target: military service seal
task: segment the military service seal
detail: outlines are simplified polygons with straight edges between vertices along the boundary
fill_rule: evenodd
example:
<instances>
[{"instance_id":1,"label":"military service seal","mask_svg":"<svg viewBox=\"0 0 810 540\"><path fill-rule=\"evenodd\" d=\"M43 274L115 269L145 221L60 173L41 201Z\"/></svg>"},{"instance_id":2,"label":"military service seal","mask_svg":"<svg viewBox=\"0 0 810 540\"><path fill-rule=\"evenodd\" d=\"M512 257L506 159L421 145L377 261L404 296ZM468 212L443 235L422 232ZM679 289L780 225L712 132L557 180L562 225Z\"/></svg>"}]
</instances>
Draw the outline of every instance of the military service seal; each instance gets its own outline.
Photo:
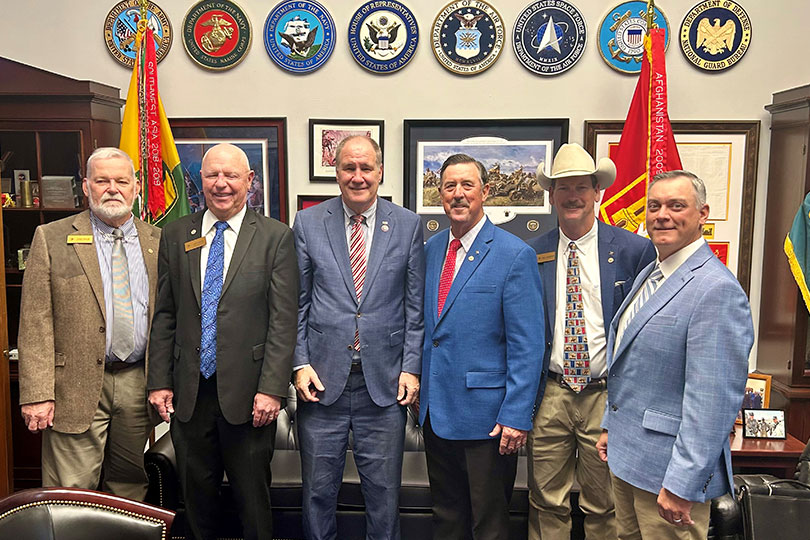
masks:
<instances>
[{"instance_id":1,"label":"military service seal","mask_svg":"<svg viewBox=\"0 0 810 540\"><path fill-rule=\"evenodd\" d=\"M229 0L203 0L192 6L183 20L183 40L186 51L193 61L204 68L214 70L225 70L233 67L243 60L249 50L252 38L252 30L248 17L240 6Z\"/></svg>"},{"instance_id":2,"label":"military service seal","mask_svg":"<svg viewBox=\"0 0 810 540\"><path fill-rule=\"evenodd\" d=\"M644 49L643 42L647 27L646 18L647 3L643 1L629 1L620 4L614 8L605 16L600 24L598 37L600 54L605 62L612 68L623 73L636 74L640 73L642 56ZM668 21L660 8L654 7L654 23L665 31L666 47L668 47L670 36L670 27Z\"/></svg>"},{"instance_id":3,"label":"military service seal","mask_svg":"<svg viewBox=\"0 0 810 540\"><path fill-rule=\"evenodd\" d=\"M745 10L738 4L729 0L708 0L695 5L685 16L680 29L680 42L683 53L692 64L701 69L708 71L722 71L734 66L745 54L749 48L751 37L751 22Z\"/></svg>"},{"instance_id":4,"label":"military service seal","mask_svg":"<svg viewBox=\"0 0 810 540\"><path fill-rule=\"evenodd\" d=\"M264 39L265 47L272 60L283 69L297 73L308 73L320 68L328 59L333 52L336 38L334 21L328 11L320 4L313 0L306 1L285 1L275 6L266 19L264 30Z\"/></svg>"},{"instance_id":5,"label":"military service seal","mask_svg":"<svg viewBox=\"0 0 810 540\"><path fill-rule=\"evenodd\" d=\"M513 44L516 56L523 66L535 73L542 75L557 75L572 67L580 58L585 48L587 36L587 30L585 20L580 11L570 3L560 0L541 0L528 5L517 17L513 33Z\"/></svg>"},{"instance_id":6,"label":"military service seal","mask_svg":"<svg viewBox=\"0 0 810 540\"><path fill-rule=\"evenodd\" d=\"M104 25L104 37L107 48L111 55L120 63L129 68L133 68L136 56L135 41L138 23L141 17L139 0L124 0L115 5L107 15ZM161 8L152 2L147 2L147 23L153 31L155 40L157 61L160 62L167 54L172 45L173 33L169 19Z\"/></svg>"},{"instance_id":7,"label":"military service seal","mask_svg":"<svg viewBox=\"0 0 810 540\"><path fill-rule=\"evenodd\" d=\"M445 6L437 16L432 26L431 39L434 54L443 67L455 73L465 75L475 75L489 68L497 59L503 47L505 33L502 19L498 12L487 2L476 0L463 0L452 2Z\"/></svg>"},{"instance_id":8,"label":"military service seal","mask_svg":"<svg viewBox=\"0 0 810 540\"><path fill-rule=\"evenodd\" d=\"M418 26L415 17L409 9L398 1L370 1L358 8L350 20L348 32L350 49L356 61L364 68L375 73L391 73L402 68L413 58L418 42Z\"/></svg>"}]
</instances>

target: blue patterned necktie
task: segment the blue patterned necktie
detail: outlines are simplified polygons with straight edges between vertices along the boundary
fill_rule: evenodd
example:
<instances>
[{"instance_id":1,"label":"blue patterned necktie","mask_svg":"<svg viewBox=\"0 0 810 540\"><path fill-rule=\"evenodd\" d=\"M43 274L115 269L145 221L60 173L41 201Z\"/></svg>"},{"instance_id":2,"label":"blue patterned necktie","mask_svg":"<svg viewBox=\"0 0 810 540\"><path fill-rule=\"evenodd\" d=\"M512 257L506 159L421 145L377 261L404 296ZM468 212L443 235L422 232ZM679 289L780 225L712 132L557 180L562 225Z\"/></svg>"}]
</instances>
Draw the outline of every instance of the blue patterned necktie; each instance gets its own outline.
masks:
<instances>
[{"instance_id":1,"label":"blue patterned necktie","mask_svg":"<svg viewBox=\"0 0 810 540\"><path fill-rule=\"evenodd\" d=\"M204 378L209 379L216 370L217 326L217 317L218 303L222 292L224 265L224 231L228 226L227 222L219 221L214 224L216 232L209 251L201 299L201 336L200 359L200 370Z\"/></svg>"},{"instance_id":2,"label":"blue patterned necktie","mask_svg":"<svg viewBox=\"0 0 810 540\"><path fill-rule=\"evenodd\" d=\"M570 241L566 280L566 301L564 339L564 370L563 377L566 383L574 392L579 393L589 384L591 379L588 344L585 324L583 295L581 279L580 264L575 243Z\"/></svg>"}]
</instances>

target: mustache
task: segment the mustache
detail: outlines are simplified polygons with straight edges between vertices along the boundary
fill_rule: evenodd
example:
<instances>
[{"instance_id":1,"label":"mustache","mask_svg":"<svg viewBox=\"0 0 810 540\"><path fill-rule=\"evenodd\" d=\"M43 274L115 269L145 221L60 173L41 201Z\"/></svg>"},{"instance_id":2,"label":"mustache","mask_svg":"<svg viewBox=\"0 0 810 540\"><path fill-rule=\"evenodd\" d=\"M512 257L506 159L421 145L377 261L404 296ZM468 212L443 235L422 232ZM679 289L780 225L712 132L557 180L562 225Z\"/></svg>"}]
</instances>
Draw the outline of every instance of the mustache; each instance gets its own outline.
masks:
<instances>
[{"instance_id":1,"label":"mustache","mask_svg":"<svg viewBox=\"0 0 810 540\"><path fill-rule=\"evenodd\" d=\"M454 199L450 206L452 208L457 208L461 207L465 208L469 208L469 202L464 199Z\"/></svg>"},{"instance_id":2,"label":"mustache","mask_svg":"<svg viewBox=\"0 0 810 540\"><path fill-rule=\"evenodd\" d=\"M100 203L102 204L106 202L113 201L124 203L126 203L125 202L124 198L120 195L116 195L104 194L101 198Z\"/></svg>"},{"instance_id":3,"label":"mustache","mask_svg":"<svg viewBox=\"0 0 810 540\"><path fill-rule=\"evenodd\" d=\"M573 201L569 202L566 202L563 206L563 208L570 209L580 209L585 207L585 203L580 203Z\"/></svg>"}]
</instances>

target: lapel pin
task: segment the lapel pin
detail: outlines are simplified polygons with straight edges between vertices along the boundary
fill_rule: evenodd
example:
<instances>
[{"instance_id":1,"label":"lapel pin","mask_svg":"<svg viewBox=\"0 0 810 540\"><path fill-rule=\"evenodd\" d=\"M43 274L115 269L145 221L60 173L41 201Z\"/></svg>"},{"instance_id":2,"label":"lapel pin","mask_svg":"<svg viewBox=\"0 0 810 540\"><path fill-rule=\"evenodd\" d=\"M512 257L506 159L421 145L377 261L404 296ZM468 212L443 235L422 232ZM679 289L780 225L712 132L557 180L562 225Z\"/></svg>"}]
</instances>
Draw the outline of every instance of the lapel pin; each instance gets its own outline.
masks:
<instances>
[{"instance_id":1,"label":"lapel pin","mask_svg":"<svg viewBox=\"0 0 810 540\"><path fill-rule=\"evenodd\" d=\"M147 252L151 254L153 253L153 249L152 248L148 248Z\"/></svg>"},{"instance_id":2,"label":"lapel pin","mask_svg":"<svg viewBox=\"0 0 810 540\"><path fill-rule=\"evenodd\" d=\"M468 258L469 261L474 261L474 256L470 255Z\"/></svg>"},{"instance_id":3,"label":"lapel pin","mask_svg":"<svg viewBox=\"0 0 810 540\"><path fill-rule=\"evenodd\" d=\"M196 234L197 232L197 230L196 229L192 229L190 233L192 235Z\"/></svg>"},{"instance_id":4,"label":"lapel pin","mask_svg":"<svg viewBox=\"0 0 810 540\"><path fill-rule=\"evenodd\" d=\"M478 250L477 249L475 253L477 254L480 254L480 251Z\"/></svg>"},{"instance_id":5,"label":"lapel pin","mask_svg":"<svg viewBox=\"0 0 810 540\"><path fill-rule=\"evenodd\" d=\"M607 259L608 263L612 263L614 262L614 258L612 257L610 257Z\"/></svg>"},{"instance_id":6,"label":"lapel pin","mask_svg":"<svg viewBox=\"0 0 810 540\"><path fill-rule=\"evenodd\" d=\"M389 230L389 226L387 221L382 221L381 229L383 232L387 232Z\"/></svg>"}]
</instances>

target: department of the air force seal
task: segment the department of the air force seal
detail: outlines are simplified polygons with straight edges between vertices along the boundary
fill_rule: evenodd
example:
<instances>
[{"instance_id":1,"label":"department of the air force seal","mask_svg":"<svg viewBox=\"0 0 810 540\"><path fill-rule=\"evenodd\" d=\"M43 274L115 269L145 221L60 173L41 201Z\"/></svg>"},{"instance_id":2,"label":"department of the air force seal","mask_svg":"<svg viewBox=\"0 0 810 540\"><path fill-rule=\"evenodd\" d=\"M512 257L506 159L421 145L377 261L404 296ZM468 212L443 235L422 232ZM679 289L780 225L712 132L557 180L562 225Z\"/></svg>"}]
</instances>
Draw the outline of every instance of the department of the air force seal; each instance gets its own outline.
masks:
<instances>
[{"instance_id":1,"label":"department of the air force seal","mask_svg":"<svg viewBox=\"0 0 810 540\"><path fill-rule=\"evenodd\" d=\"M225 70L233 67L243 60L250 47L252 36L252 29L247 15L238 5L229 0L204 0L192 6L183 20L183 42L188 55L199 65L205 68L215 70Z\"/></svg>"},{"instance_id":2,"label":"department of the air force seal","mask_svg":"<svg viewBox=\"0 0 810 540\"><path fill-rule=\"evenodd\" d=\"M390 73L401 69L413 58L418 42L418 26L415 17L409 9L397 1L370 1L358 8L350 20L348 32L349 47L356 61L364 68L375 73Z\"/></svg>"},{"instance_id":3,"label":"department of the air force seal","mask_svg":"<svg viewBox=\"0 0 810 540\"><path fill-rule=\"evenodd\" d=\"M749 48L751 37L751 22L745 10L738 4L729 0L713 0L702 2L693 7L684 18L680 30L680 42L683 53L690 62L701 69L709 71L720 71L730 68L742 58Z\"/></svg>"},{"instance_id":4,"label":"department of the air force seal","mask_svg":"<svg viewBox=\"0 0 810 540\"><path fill-rule=\"evenodd\" d=\"M283 69L297 73L308 73L321 67L328 59L333 52L336 39L335 24L329 12L320 4L313 0L307 1L285 1L275 6L266 19L264 30L264 41L266 49L272 60Z\"/></svg>"},{"instance_id":5,"label":"department of the air force seal","mask_svg":"<svg viewBox=\"0 0 810 540\"><path fill-rule=\"evenodd\" d=\"M504 26L500 15L491 5L483 1L460 0L450 3L442 9L434 21L431 34L432 47L436 57L443 67L455 73L465 75L474 75L488 69L497 59L503 47L504 39Z\"/></svg>"},{"instance_id":6,"label":"department of the air force seal","mask_svg":"<svg viewBox=\"0 0 810 540\"><path fill-rule=\"evenodd\" d=\"M646 18L647 3L643 1L629 1L618 5L605 16L600 24L598 37L600 54L606 63L612 68L623 73L636 74L640 73L642 57L644 50L643 42L647 27ZM670 36L670 29L668 21L660 8L654 7L654 23L665 31L665 48L669 46Z\"/></svg>"},{"instance_id":7,"label":"department of the air force seal","mask_svg":"<svg viewBox=\"0 0 810 540\"><path fill-rule=\"evenodd\" d=\"M586 45L587 33L585 19L577 8L567 2L559 0L541 0L531 4L520 13L516 20L513 33L513 44L516 56L523 66L535 73L542 75L557 75L572 67L580 58Z\"/></svg>"},{"instance_id":8,"label":"department of the air force seal","mask_svg":"<svg viewBox=\"0 0 810 540\"><path fill-rule=\"evenodd\" d=\"M138 23L141 17L139 0L124 0L115 5L110 11L105 20L104 27L104 38L108 50L115 59L125 67L133 68L136 56L135 41ZM166 55L171 47L173 37L173 33L169 19L160 7L151 2L147 2L147 23L154 32L157 61L160 62Z\"/></svg>"}]
</instances>

